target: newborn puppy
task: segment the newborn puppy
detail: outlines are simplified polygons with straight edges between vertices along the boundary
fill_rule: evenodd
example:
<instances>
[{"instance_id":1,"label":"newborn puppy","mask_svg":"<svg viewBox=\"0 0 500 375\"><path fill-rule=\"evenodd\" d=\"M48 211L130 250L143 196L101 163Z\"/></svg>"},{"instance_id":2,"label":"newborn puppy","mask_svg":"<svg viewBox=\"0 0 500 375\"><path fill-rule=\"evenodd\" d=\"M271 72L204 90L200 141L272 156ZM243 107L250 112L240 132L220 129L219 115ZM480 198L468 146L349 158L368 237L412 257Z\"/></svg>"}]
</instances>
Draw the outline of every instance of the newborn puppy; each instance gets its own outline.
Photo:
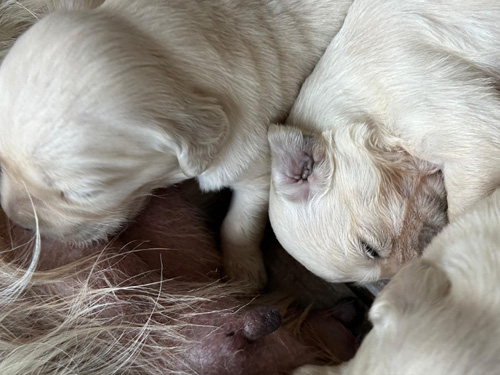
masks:
<instances>
[{"instance_id":1,"label":"newborn puppy","mask_svg":"<svg viewBox=\"0 0 500 375\"><path fill-rule=\"evenodd\" d=\"M12 220L26 228L34 228L36 219L42 234L67 241L89 241L103 238L117 230L143 207L145 199L154 189L196 177L203 190L216 190L229 186L234 190L234 199L221 231L225 270L230 276L246 280L258 288L264 285L266 276L259 248L266 220L269 189L269 153L266 135L269 122L281 120L288 112L304 79L310 72L343 21L351 0L252 0L222 1L106 0L102 6L91 10L69 10L52 12L32 27L14 44L0 68L0 160L3 170L1 206Z\"/></svg>"},{"instance_id":2,"label":"newborn puppy","mask_svg":"<svg viewBox=\"0 0 500 375\"><path fill-rule=\"evenodd\" d=\"M351 7L343 26L302 88L288 121L289 127L273 127L269 132L273 160L270 211L272 225L282 245L313 272L331 281L352 280L363 282L392 276L404 263L420 255L424 247L446 222L445 212L452 221L474 203L492 192L500 183L500 103L498 89L500 74L500 7L496 1L462 1L459 6L453 1L359 0ZM448 208L444 204L444 189L438 171L443 174Z\"/></svg>"},{"instance_id":3,"label":"newborn puppy","mask_svg":"<svg viewBox=\"0 0 500 375\"><path fill-rule=\"evenodd\" d=\"M357 374L384 375L425 374L484 375L497 373L500 366L500 342L498 338L500 326L500 295L497 290L500 280L500 188L443 230L432 242L421 259L415 260L403 268L391 281L376 299L370 312L370 318L374 326L351 361L339 367L332 368L308 366L296 371L293 375L310 375Z\"/></svg>"}]
</instances>

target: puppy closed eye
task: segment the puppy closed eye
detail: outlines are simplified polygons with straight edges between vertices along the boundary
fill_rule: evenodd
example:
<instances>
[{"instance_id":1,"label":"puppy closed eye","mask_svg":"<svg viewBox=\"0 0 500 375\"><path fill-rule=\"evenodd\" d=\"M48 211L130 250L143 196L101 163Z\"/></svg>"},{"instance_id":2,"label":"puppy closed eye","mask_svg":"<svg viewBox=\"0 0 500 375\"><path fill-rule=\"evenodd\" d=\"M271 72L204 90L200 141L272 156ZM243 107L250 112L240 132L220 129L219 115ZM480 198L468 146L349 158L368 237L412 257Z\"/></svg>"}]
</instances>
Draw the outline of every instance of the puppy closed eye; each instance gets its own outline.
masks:
<instances>
[{"instance_id":1,"label":"puppy closed eye","mask_svg":"<svg viewBox=\"0 0 500 375\"><path fill-rule=\"evenodd\" d=\"M380 255L377 250L366 242L362 240L361 245L366 255L371 259L376 259L380 258Z\"/></svg>"},{"instance_id":2,"label":"puppy closed eye","mask_svg":"<svg viewBox=\"0 0 500 375\"><path fill-rule=\"evenodd\" d=\"M89 200L95 195L91 192L71 192L60 190L59 193L60 198L65 201L69 203L70 202L85 202Z\"/></svg>"}]
</instances>

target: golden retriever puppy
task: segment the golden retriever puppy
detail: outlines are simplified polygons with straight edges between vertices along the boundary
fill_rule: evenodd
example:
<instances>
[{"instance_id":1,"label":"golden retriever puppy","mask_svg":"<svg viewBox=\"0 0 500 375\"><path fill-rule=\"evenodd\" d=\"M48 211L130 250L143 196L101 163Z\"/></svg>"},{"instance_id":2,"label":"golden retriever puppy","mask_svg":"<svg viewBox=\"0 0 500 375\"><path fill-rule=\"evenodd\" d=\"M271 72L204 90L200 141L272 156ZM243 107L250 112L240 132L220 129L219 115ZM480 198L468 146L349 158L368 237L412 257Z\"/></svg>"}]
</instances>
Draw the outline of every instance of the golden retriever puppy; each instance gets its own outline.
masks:
<instances>
[{"instance_id":1,"label":"golden retriever puppy","mask_svg":"<svg viewBox=\"0 0 500 375\"><path fill-rule=\"evenodd\" d=\"M343 26L302 88L288 121L289 127L273 127L269 132L273 160L270 216L273 227L282 245L313 272L331 281L352 280L363 282L392 276L406 262L420 255L424 247L446 222L446 212L451 222L474 203L492 192L500 183L500 99L498 89L500 81L500 3L491 0L441 1L359 0L351 7ZM443 177L447 195L447 210L445 203L440 173Z\"/></svg>"},{"instance_id":2,"label":"golden retriever puppy","mask_svg":"<svg viewBox=\"0 0 500 375\"><path fill-rule=\"evenodd\" d=\"M333 368L310 366L296 371L294 375L368 374L372 375L437 374L470 375L484 375L497 373L500 366L500 342L499 338L500 324L500 296L498 289L500 277L500 188L489 197L480 202L448 226L433 240L421 259L415 260L403 268L391 281L375 301L369 314L374 326L351 361L339 367Z\"/></svg>"},{"instance_id":3,"label":"golden retriever puppy","mask_svg":"<svg viewBox=\"0 0 500 375\"><path fill-rule=\"evenodd\" d=\"M3 173L1 189L2 206L11 219L25 228L34 228L36 218L42 235L79 242L100 239L115 231L138 212L153 189L196 177L203 190L214 190L230 186L234 192L233 202L222 228L222 243L225 269L230 276L248 281L259 287L265 283L266 277L259 246L267 216L270 166L267 136L268 123L285 118L301 86L341 25L352 0L247 0L225 1L107 0L95 9L75 9L50 12L18 39L0 66L0 157Z\"/></svg>"}]
</instances>

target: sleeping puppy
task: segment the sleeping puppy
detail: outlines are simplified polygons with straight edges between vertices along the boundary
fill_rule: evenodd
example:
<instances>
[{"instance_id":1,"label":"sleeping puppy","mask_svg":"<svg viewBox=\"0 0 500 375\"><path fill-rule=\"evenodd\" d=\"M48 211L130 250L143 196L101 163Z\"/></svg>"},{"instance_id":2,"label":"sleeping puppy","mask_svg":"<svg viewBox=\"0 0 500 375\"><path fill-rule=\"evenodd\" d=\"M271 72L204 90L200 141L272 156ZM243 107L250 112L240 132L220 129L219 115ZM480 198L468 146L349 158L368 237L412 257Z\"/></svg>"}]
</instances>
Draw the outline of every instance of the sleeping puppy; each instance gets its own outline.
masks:
<instances>
[{"instance_id":1,"label":"sleeping puppy","mask_svg":"<svg viewBox=\"0 0 500 375\"><path fill-rule=\"evenodd\" d=\"M272 127L269 132L273 160L270 216L273 227L282 245L313 272L331 281L368 281L392 276L407 261L419 256L428 242L446 223L446 212L451 222L475 202L492 192L500 183L500 103L498 89L500 81L500 3L489 0L450 1L359 0L351 7L343 26L302 88L288 121L289 127ZM447 209L445 203L441 172L447 194Z\"/></svg>"},{"instance_id":2,"label":"sleeping puppy","mask_svg":"<svg viewBox=\"0 0 500 375\"><path fill-rule=\"evenodd\" d=\"M281 120L289 110L302 82L310 72L343 21L351 0L248 0L224 1L106 0L102 6L91 10L70 10L53 12L29 29L13 46L0 67L0 158L3 172L1 191L2 207L13 221L26 228L34 228L36 220L42 234L67 241L82 242L104 238L118 229L144 206L146 198L154 189L196 177L203 190L217 190L229 185L234 191L233 203L222 227L222 243L226 273L233 277L246 280L254 286L262 287L266 278L259 246L266 220L269 189L269 155L267 132L269 122Z\"/></svg>"},{"instance_id":3,"label":"sleeping puppy","mask_svg":"<svg viewBox=\"0 0 500 375\"><path fill-rule=\"evenodd\" d=\"M359 374L382 375L425 374L482 375L498 373L500 366L500 342L498 338L500 327L500 295L497 290L500 280L500 188L447 227L433 240L421 259L415 260L403 268L390 282L375 301L369 314L374 327L365 339L355 357L343 366L332 368L308 366L296 371L293 375L310 375Z\"/></svg>"}]
</instances>

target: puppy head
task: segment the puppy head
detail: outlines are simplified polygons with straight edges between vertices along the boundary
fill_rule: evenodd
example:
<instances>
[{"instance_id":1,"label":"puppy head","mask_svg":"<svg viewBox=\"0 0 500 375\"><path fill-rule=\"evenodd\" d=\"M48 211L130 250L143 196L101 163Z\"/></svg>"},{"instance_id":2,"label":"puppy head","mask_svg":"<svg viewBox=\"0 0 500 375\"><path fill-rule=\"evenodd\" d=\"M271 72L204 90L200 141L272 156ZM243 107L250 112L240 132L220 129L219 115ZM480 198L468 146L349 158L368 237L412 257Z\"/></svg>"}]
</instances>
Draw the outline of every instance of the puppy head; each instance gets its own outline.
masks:
<instances>
[{"instance_id":1,"label":"puppy head","mask_svg":"<svg viewBox=\"0 0 500 375\"><path fill-rule=\"evenodd\" d=\"M366 123L362 123L334 134L327 132L317 136L304 134L296 128L285 126L272 126L269 135L272 157L272 181L270 199L270 220L277 237L287 251L314 273L331 282L348 281L366 282L391 276L406 262L420 255L424 247L446 222L446 212L444 186L440 174L434 169L403 152L384 149L378 142L372 130Z\"/></svg>"},{"instance_id":2,"label":"puppy head","mask_svg":"<svg viewBox=\"0 0 500 375\"><path fill-rule=\"evenodd\" d=\"M453 336L465 326L471 326L470 322L454 320L460 308L452 303L449 297L451 284L445 272L431 263L424 260L417 259L404 267L390 282L376 299L370 311L370 318L374 327L365 338L355 357L342 368L342 373L386 374L449 373L457 374L476 373L467 371L467 367L455 366L464 354L463 349L470 350L470 345Z\"/></svg>"},{"instance_id":3,"label":"puppy head","mask_svg":"<svg viewBox=\"0 0 500 375\"><path fill-rule=\"evenodd\" d=\"M496 287L488 283L497 279L496 270L490 273L486 270L491 264L478 258L473 247L469 247L475 257L468 256L470 269L463 273L464 263L456 260L451 254L444 254L444 262L435 263L430 259L416 259L399 271L376 299L370 311L370 319L373 324L373 328L363 342L355 357L343 369L348 374L422 374L426 373L439 374L494 374L500 363L498 356L499 344L497 335L499 320L499 298L495 295ZM480 292L485 284L491 292L478 298L478 294L468 292ZM447 243L458 251L463 250L461 246L454 246L453 239ZM475 262L483 266L488 263L486 268L474 269ZM496 254L493 264L498 265L498 254ZM498 253L498 242L494 251ZM483 284L474 283L479 279ZM481 239L475 241L481 245ZM429 248L437 249L431 244Z\"/></svg>"},{"instance_id":4,"label":"puppy head","mask_svg":"<svg viewBox=\"0 0 500 375\"><path fill-rule=\"evenodd\" d=\"M15 151L15 159L9 147L3 147L0 157L2 169L1 184L1 204L8 217L17 224L28 229L35 229L37 223L42 234L62 240L83 241L99 239L114 231L128 218L140 209L149 192L148 185L142 183L156 171L152 168L140 170L140 165L118 154L114 159L107 160L108 155L96 153L93 158L75 157L61 159L57 156L49 153L39 157L37 153L21 153L21 148ZM133 169L133 165L141 171L137 175Z\"/></svg>"},{"instance_id":5,"label":"puppy head","mask_svg":"<svg viewBox=\"0 0 500 375\"><path fill-rule=\"evenodd\" d=\"M3 172L1 187L2 206L11 219L23 227L34 228L36 214L41 233L67 240L85 241L100 238L113 231L138 210L152 189L197 175L205 170L222 142L227 121L221 106L200 87L196 92L178 63L161 55L153 44L127 24L108 15L89 11L76 11L51 14L42 19L17 40L0 67L0 161Z\"/></svg>"}]
</instances>

